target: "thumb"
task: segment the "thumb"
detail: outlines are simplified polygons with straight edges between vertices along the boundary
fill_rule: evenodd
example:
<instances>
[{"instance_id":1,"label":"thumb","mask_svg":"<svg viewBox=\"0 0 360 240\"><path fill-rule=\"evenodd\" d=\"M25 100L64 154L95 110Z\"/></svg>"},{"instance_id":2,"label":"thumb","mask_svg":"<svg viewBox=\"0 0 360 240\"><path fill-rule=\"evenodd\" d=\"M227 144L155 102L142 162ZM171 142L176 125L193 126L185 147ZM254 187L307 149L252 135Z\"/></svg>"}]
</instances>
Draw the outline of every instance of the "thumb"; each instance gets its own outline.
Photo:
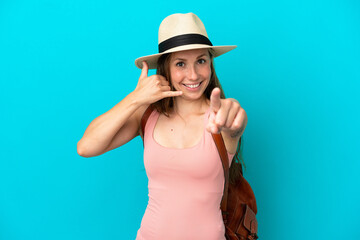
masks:
<instances>
[{"instance_id":1,"label":"thumb","mask_svg":"<svg viewBox=\"0 0 360 240\"><path fill-rule=\"evenodd\" d=\"M210 107L212 111L216 112L220 109L221 105L220 96L220 89L217 87L213 89L211 93L210 100Z\"/></svg>"},{"instance_id":2,"label":"thumb","mask_svg":"<svg viewBox=\"0 0 360 240\"><path fill-rule=\"evenodd\" d=\"M146 61L143 61L142 64L142 69L140 77L142 79L147 77L148 75L148 65Z\"/></svg>"}]
</instances>

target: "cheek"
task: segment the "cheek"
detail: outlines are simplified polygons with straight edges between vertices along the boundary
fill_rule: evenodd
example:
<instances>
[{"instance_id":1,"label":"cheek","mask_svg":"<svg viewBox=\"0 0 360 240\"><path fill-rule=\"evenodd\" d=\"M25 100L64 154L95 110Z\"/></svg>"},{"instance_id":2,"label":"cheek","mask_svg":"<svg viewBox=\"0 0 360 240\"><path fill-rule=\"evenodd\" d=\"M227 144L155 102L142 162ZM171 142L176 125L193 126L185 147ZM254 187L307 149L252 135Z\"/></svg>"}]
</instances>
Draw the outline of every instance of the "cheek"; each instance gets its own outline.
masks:
<instances>
[{"instance_id":1,"label":"cheek","mask_svg":"<svg viewBox=\"0 0 360 240\"><path fill-rule=\"evenodd\" d=\"M171 79L172 83L177 83L181 81L182 77L182 76L181 72L177 71L172 71L171 74Z\"/></svg>"},{"instance_id":2,"label":"cheek","mask_svg":"<svg viewBox=\"0 0 360 240\"><path fill-rule=\"evenodd\" d=\"M211 75L211 69L209 65L208 67L207 67L203 69L202 70L202 74L204 77L205 78L210 79Z\"/></svg>"}]
</instances>

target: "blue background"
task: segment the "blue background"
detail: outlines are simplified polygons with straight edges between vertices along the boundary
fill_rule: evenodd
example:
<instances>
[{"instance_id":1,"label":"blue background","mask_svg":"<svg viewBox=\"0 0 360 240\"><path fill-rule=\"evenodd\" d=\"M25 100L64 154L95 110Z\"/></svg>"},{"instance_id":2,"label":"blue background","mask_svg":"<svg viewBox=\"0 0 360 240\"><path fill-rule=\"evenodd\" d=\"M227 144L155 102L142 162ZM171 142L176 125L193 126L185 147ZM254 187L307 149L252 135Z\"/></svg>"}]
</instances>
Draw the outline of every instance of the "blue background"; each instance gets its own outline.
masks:
<instances>
[{"instance_id":1,"label":"blue background","mask_svg":"<svg viewBox=\"0 0 360 240\"><path fill-rule=\"evenodd\" d=\"M245 176L251 184L257 198L260 239L278 240L289 239L360 239L359 221L360 205L359 109L360 51L360 4L358 0L230 1L180 1L170 2L138 1L122 3L118 1L33 0L1 0L0 5L0 85L1 122L0 155L0 240L40 239L77 239L134 239L147 204L147 179L142 157L142 142L139 136L122 147L93 158L84 158L77 154L76 145L92 120L110 109L135 89L140 72L134 65L135 58L157 52L157 30L162 19L173 13L195 12L204 23L213 45L238 45L237 49L215 59L217 73L227 96L237 99L248 114L248 123L244 135L244 156L247 168Z\"/></svg>"}]
</instances>

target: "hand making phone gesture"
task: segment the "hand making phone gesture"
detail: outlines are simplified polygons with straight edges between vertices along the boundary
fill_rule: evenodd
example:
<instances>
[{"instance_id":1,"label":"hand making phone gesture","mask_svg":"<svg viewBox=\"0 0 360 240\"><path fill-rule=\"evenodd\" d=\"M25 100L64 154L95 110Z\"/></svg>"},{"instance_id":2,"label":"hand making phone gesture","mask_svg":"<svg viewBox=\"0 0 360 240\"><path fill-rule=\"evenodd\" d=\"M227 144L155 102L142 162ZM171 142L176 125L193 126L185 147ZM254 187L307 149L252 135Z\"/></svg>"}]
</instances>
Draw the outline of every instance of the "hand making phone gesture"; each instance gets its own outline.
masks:
<instances>
[{"instance_id":1,"label":"hand making phone gesture","mask_svg":"<svg viewBox=\"0 0 360 240\"><path fill-rule=\"evenodd\" d=\"M143 104L150 104L155 102L166 97L173 97L182 95L182 91L171 91L169 84L165 77L157 74L148 76L148 65L144 60L143 64L141 74L139 78L138 83L134 91L136 92L138 101Z\"/></svg>"},{"instance_id":2,"label":"hand making phone gesture","mask_svg":"<svg viewBox=\"0 0 360 240\"><path fill-rule=\"evenodd\" d=\"M219 133L222 131L229 133L232 137L236 137L236 135L241 134L247 119L246 113L244 110L236 100L231 98L225 99L220 99L220 89L215 87L212 91L210 98L210 115L207 127L206 128L209 132L214 133Z\"/></svg>"}]
</instances>

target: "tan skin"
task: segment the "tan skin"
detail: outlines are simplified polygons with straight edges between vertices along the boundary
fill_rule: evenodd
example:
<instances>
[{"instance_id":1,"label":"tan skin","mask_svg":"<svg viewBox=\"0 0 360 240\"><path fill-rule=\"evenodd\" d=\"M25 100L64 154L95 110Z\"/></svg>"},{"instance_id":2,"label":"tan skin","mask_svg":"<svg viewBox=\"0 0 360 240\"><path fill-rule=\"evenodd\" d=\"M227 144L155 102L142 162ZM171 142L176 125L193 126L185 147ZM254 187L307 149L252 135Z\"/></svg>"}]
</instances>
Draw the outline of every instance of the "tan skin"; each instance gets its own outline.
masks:
<instances>
[{"instance_id":1,"label":"tan skin","mask_svg":"<svg viewBox=\"0 0 360 240\"><path fill-rule=\"evenodd\" d=\"M220 99L220 89L216 88L212 91L210 100L206 99L204 92L209 82L211 74L209 53L207 49L198 49L172 53L170 63L171 80L176 91L170 91L169 83L163 76L157 75L148 76L148 65L144 61L140 77L135 90L107 112L98 117L90 123L77 147L79 155L86 157L90 157L99 155L123 145L138 135L142 136L140 125L141 118L147 107L152 103L166 97L175 97L175 106L169 117L161 114L155 126L153 135L156 142L165 147L174 148L188 148L197 144L201 138L205 126L207 131L215 133L221 132L228 152L235 153L239 139L243 133L247 123L247 116L245 111L234 98ZM203 125L204 114L211 106L208 126ZM190 89L183 84L195 87L197 83L201 83L197 89Z\"/></svg>"},{"instance_id":2,"label":"tan skin","mask_svg":"<svg viewBox=\"0 0 360 240\"><path fill-rule=\"evenodd\" d=\"M173 113L171 113L169 118L164 115L160 115L153 133L154 139L161 145L172 148L188 148L197 144L200 140L202 136L204 127L210 132L216 133L220 130L222 132L227 150L231 153L235 153L238 142L241 135L231 137L231 135L237 132L246 118L246 114L235 99L220 99L220 89L213 89L210 101L204 96L204 92L207 87L210 80L211 73L210 62L211 60L207 49L199 49L197 50L191 50L173 53L170 60L170 72L172 84L176 90L184 92L181 96L176 97L175 105ZM207 126L203 126L203 122L204 114L211 104L211 109L209 123ZM189 85L195 85L201 83L199 87L194 91L187 88L184 84Z\"/></svg>"}]
</instances>

